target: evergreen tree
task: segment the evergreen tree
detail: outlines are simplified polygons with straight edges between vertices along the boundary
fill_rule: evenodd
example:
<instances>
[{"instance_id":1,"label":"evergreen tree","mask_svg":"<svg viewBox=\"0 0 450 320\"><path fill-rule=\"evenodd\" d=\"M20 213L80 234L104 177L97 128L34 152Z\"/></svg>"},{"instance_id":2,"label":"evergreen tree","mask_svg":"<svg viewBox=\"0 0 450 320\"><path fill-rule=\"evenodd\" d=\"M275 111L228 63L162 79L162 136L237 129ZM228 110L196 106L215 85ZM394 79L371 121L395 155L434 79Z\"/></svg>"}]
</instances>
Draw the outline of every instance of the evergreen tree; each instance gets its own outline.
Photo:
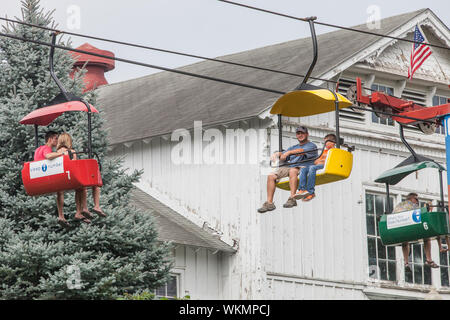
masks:
<instances>
[{"instance_id":1,"label":"evergreen tree","mask_svg":"<svg viewBox=\"0 0 450 320\"><path fill-rule=\"evenodd\" d=\"M167 281L171 264L169 245L157 242L157 231L151 216L134 208L130 202L131 184L139 179L140 171L127 175L121 167L122 159L106 159L107 147L106 132L102 129L101 106L95 105L95 92L86 93L83 98L100 110L100 115L93 113L93 149L101 159L103 185L101 195L101 206L107 214L106 218L95 217L90 225L74 221L75 205L73 192L65 192L64 213L71 226L66 230L57 224L56 195L32 197L26 195L21 178L22 162L32 160L34 149L34 127L19 124L20 119L36 108L46 106L60 91L51 78L48 68L49 47L7 38L0 36L0 299L114 299L126 293L137 293L159 287ZM46 131L68 132L72 135L74 148L80 151L87 146L87 114L83 112L70 112L61 116L46 128L40 127L40 144L44 143L43 136ZM74 60L66 51L56 49L54 60L55 72L66 88L75 95L82 97L82 72L77 73L73 80L69 76ZM53 12L46 13L39 5L39 0L23 0L22 5L22 20L39 26L55 27L52 17ZM9 23L2 32L51 43L50 31ZM70 46L70 40L59 44ZM91 190L88 195L91 206Z\"/></svg>"}]
</instances>

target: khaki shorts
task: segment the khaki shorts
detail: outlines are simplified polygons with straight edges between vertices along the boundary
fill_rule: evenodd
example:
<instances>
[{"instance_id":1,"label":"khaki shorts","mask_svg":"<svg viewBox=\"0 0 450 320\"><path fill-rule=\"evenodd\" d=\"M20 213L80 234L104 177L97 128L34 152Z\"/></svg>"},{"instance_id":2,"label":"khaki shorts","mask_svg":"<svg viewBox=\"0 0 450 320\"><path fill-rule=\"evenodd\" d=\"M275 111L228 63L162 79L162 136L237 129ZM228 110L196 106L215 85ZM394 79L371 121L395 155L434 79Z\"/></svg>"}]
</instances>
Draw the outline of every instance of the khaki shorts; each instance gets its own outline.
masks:
<instances>
[{"instance_id":1,"label":"khaki shorts","mask_svg":"<svg viewBox=\"0 0 450 320\"><path fill-rule=\"evenodd\" d=\"M291 168L295 168L300 169L299 167L281 167L277 169L271 174L278 176L277 177L276 182L279 182L280 179L287 177L289 177L289 172Z\"/></svg>"}]
</instances>

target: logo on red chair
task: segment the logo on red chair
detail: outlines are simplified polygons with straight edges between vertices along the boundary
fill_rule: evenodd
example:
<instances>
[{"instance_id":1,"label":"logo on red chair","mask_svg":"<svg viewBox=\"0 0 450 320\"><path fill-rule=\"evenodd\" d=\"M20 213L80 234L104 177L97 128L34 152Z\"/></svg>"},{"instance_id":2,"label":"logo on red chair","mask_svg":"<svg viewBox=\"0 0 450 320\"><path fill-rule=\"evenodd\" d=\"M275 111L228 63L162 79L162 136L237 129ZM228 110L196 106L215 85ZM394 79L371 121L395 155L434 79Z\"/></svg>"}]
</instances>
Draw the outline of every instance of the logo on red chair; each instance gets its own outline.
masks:
<instances>
[{"instance_id":1,"label":"logo on red chair","mask_svg":"<svg viewBox=\"0 0 450 320\"><path fill-rule=\"evenodd\" d=\"M30 170L30 179L38 178L48 176L64 173L63 157L59 157L52 160L43 160L31 162L29 166Z\"/></svg>"}]
</instances>

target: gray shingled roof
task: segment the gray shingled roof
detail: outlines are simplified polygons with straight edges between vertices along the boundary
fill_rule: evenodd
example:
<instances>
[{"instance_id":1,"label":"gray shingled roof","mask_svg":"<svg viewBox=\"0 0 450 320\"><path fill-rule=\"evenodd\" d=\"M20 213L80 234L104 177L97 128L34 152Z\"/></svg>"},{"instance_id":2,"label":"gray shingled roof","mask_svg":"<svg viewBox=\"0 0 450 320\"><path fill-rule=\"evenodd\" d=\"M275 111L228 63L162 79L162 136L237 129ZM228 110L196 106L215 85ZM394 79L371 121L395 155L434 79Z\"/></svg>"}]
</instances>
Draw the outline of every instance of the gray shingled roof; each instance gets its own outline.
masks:
<instances>
[{"instance_id":1,"label":"gray shingled roof","mask_svg":"<svg viewBox=\"0 0 450 320\"><path fill-rule=\"evenodd\" d=\"M132 191L131 198L136 207L150 212L156 223L158 231L158 239L161 241L172 241L173 243L202 248L232 253L236 253L236 250L205 229L199 227L189 220L168 207L140 189L136 187Z\"/></svg>"},{"instance_id":2,"label":"gray shingled roof","mask_svg":"<svg viewBox=\"0 0 450 320\"><path fill-rule=\"evenodd\" d=\"M147 76L105 86L98 89L99 95L98 104L104 110L102 114L107 121L105 126L110 129L109 142L113 144L171 133L175 129L183 128L188 129L192 128L195 120L202 120L204 126L254 117L271 105L280 95L167 72L161 72ZM225 56L220 59L296 73L305 74L312 58L312 45L310 37ZM203 61L178 69L186 71L278 90L286 92L292 90L301 82L301 78L292 76L228 65L210 61ZM380 37L344 30L339 30L318 36L319 53L313 76L320 76L377 41ZM381 28L376 32L387 35L427 9L416 11L391 17L381 20ZM369 30L365 24L354 27L363 30Z\"/></svg>"}]
</instances>

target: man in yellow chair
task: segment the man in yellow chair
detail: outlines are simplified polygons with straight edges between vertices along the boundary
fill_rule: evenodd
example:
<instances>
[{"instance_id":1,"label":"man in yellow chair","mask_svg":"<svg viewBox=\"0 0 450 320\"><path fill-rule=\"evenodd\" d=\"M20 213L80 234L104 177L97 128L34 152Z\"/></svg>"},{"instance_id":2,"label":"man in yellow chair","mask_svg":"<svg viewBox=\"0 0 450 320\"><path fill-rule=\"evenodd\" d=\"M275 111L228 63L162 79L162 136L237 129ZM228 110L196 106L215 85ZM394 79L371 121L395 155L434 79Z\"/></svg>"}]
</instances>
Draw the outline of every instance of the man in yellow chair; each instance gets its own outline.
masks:
<instances>
[{"instance_id":1,"label":"man in yellow chair","mask_svg":"<svg viewBox=\"0 0 450 320\"><path fill-rule=\"evenodd\" d=\"M297 162L317 157L317 146L308 140L309 135L306 127L302 126L298 126L296 130L296 137L299 143L282 152L276 152L271 156L271 160L274 161L278 158L285 162L285 166L280 167L269 175L267 179L267 201L257 211L261 213L274 210L276 208L273 202L273 198L275 191L277 182L282 178L289 177L289 183L291 195L283 206L286 208L290 208L297 205L296 200L294 197L297 189L297 179L299 172L301 166L311 165L312 162L299 163Z\"/></svg>"}]
</instances>

